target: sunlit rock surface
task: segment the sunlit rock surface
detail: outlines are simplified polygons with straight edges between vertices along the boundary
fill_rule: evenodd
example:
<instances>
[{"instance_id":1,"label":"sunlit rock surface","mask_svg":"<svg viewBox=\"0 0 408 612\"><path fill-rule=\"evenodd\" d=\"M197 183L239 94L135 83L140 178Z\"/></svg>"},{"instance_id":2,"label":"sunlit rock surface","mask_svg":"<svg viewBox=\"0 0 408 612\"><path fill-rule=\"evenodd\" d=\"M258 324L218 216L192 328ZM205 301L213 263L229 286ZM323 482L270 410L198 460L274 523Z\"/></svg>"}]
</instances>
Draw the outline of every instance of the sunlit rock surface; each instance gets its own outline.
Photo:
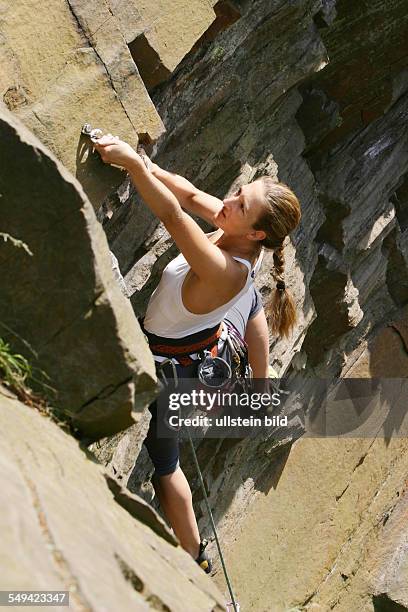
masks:
<instances>
[{"instance_id":1,"label":"sunlit rock surface","mask_svg":"<svg viewBox=\"0 0 408 612\"><path fill-rule=\"evenodd\" d=\"M111 2L110 7L73 0L62 9L60 23L76 23L60 35L62 48L76 51L64 64L51 64L53 80L31 101L21 77L22 89L6 78L4 100L76 172L95 207L125 276L135 314L142 315L164 267L177 252L168 235L117 170L112 176L84 146L84 164L73 163L73 145L78 146L78 130L83 120L94 121L136 144L139 135L160 165L189 178L194 184L222 198L238 185L266 173L288 183L300 197L303 221L286 245L286 281L298 304L299 320L291 339L271 339L271 363L292 390L302 390L306 407L313 392L313 377L407 377L408 246L407 15L404 0L361 2L353 0L239 0L165 3ZM297 440L302 431L295 404L291 416L292 432L278 444L270 431L256 440L205 440L196 447L241 607L258 612L297 610L381 611L406 609L406 497L407 447L402 438ZM146 422L101 443L94 451L112 476L149 499L151 467L142 444ZM183 446L182 463L194 490L194 502L202 534L212 535L189 451ZM32 58L7 50L5 62L17 55L32 76L46 66L34 61L39 48L52 53L38 34L38 46L31 37ZM93 83L96 115L88 115L89 89L72 101L66 93L77 74L81 84ZM267 255L257 282L266 300L272 284L272 256ZM7 23L7 49L20 47L10 44L12 26L29 27L11 8L1 16ZM109 188L121 182L120 187L102 202ZM33 4L25 2L25 9L33 12ZM219 571L215 580L224 589ZM68 133L62 130L65 115Z\"/></svg>"},{"instance_id":2,"label":"sunlit rock surface","mask_svg":"<svg viewBox=\"0 0 408 612\"><path fill-rule=\"evenodd\" d=\"M408 376L406 333L408 290L407 177L408 166L407 93L407 20L403 1L370 2L324 1L233 3L242 16L216 37L188 55L173 75L152 94L167 131L154 148L154 161L221 198L240 184L268 172L289 184L300 197L303 221L286 245L286 280L298 304L299 322L290 340L271 339L271 363L293 389L302 389L306 377L403 377ZM365 576L376 558L381 566L382 517L393 510L403 493L407 461L405 439L378 440L300 440L277 445L271 433L256 441L206 440L198 445L198 455L216 519L232 565L232 573L243 608L256 611L298 609L380 610L383 599L405 606L398 586L405 575L388 574L387 581ZM141 212L141 203L127 184L106 205L114 213L104 225L130 287L135 311L141 315L164 266L175 252L167 235L148 212ZM212 535L188 447L183 449L182 463L194 488L194 500L202 531ZM143 450L129 479L130 489L145 492L150 464ZM270 290L272 258L267 256L257 282L266 298ZM344 551L347 572L335 565L355 532L348 558ZM313 390L313 378L304 389L305 407ZM368 552L360 555L361 538L367 538ZM139 234L133 231L137 219L142 219ZM380 594L386 581L389 594Z\"/></svg>"},{"instance_id":3,"label":"sunlit rock surface","mask_svg":"<svg viewBox=\"0 0 408 612\"><path fill-rule=\"evenodd\" d=\"M137 499L120 499L116 487L114 498L106 483L102 469L86 457L75 440L46 418L7 395L5 389L0 387L0 478L2 495L0 558L2 562L1 588L9 590L66 590L70 592L70 609L76 611L123 610L184 612L188 609L210 612L220 612L224 609L222 596L211 581L177 543L154 512Z\"/></svg>"}]
</instances>

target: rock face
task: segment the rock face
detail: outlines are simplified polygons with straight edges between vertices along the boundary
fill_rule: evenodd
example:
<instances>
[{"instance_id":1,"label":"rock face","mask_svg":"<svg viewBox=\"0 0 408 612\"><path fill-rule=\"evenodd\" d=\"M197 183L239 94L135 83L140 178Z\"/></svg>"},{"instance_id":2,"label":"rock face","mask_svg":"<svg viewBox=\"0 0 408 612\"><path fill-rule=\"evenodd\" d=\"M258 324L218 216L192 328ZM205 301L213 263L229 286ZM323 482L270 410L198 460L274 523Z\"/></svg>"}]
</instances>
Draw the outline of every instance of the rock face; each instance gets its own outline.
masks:
<instances>
[{"instance_id":1,"label":"rock face","mask_svg":"<svg viewBox=\"0 0 408 612\"><path fill-rule=\"evenodd\" d=\"M351 610L393 610L392 602L407 606L406 595L406 521L405 481L408 462L407 439L393 439L388 444L382 439L373 440L303 439L296 442L278 470L274 469L275 481L269 491L256 497L239 530L228 536L227 516L221 534L228 543L228 560L232 578L237 586L237 597L244 609L265 612L272 610L282 612L290 609L326 612L331 609L347 612ZM381 592L386 594L390 607L377 607ZM395 516L400 528L397 534L387 522Z\"/></svg>"},{"instance_id":2,"label":"rock face","mask_svg":"<svg viewBox=\"0 0 408 612\"><path fill-rule=\"evenodd\" d=\"M155 376L152 358L128 301L122 295L113 276L106 239L92 208L78 183L29 131L6 110L0 110L1 160L0 186L2 214L2 230L26 243L32 255L7 243L2 246L0 258L1 281L0 308L2 334L11 339L16 351L19 339L24 341L19 350L50 377L50 384L58 393L51 400L69 416L82 435L96 437L111 434L127 427L141 418L143 409L155 393Z\"/></svg>"},{"instance_id":3,"label":"rock face","mask_svg":"<svg viewBox=\"0 0 408 612\"><path fill-rule=\"evenodd\" d=\"M5 66L13 66L16 56L28 76L10 85L11 68L7 68L4 99L77 174L96 205L119 177L110 175L89 152L79 149L79 160L89 154L82 168L71 156L80 124L87 118L136 143L138 132L148 142L161 135L153 150L155 162L188 178L198 186L222 198L240 184L267 173L288 183L300 197L303 221L286 245L286 280L296 300L300 316L291 339L271 339L271 362L292 390L299 390L308 377L302 396L306 405L313 396L313 377L407 377L408 228L407 21L405 0L358 2L351 0L249 0L153 2L98 3L69 0L60 11L64 34L48 80L44 82L41 63L28 58L12 35L18 25L26 33L27 23L14 9L1 13L6 26ZM298 440L297 413L293 409L293 434L278 443L270 431L256 440L206 440L197 445L199 459L242 608L258 612L297 610L406 610L406 504L407 445L405 439ZM131 292L134 311L141 315L165 265L176 253L170 239L125 180L97 211ZM135 491L144 489L150 469L143 450L131 475L131 459L141 448L142 433L138 426L105 442L95 451L113 475ZM211 534L188 451L183 449L187 476L192 483L201 533ZM270 290L272 257L267 256L257 282L266 299ZM85 117L90 90L78 89L79 82L92 85L96 114ZM61 128L63 115L77 127L65 135ZM48 50L48 41L32 39L31 48ZM141 76L154 101L160 121L140 81ZM33 4L25 0L23 12L33 15ZM178 26L189 15L191 29ZM62 5L54 3L50 14L57 14ZM132 106L137 97L142 119ZM15 232L31 246L30 236ZM123 496L110 482L117 500Z\"/></svg>"},{"instance_id":4,"label":"rock face","mask_svg":"<svg viewBox=\"0 0 408 612\"><path fill-rule=\"evenodd\" d=\"M136 0L130 2L87 0L52 0L41 7L33 0L23 0L17 4L7 0L2 8L0 27L2 34L0 88L4 101L79 180L93 205L98 208L103 198L123 181L123 174L115 168L107 169L93 153L88 140L79 134L85 121L118 135L136 146L139 138L146 143L153 142L163 131L163 124L146 90L166 79L193 45L223 13L222 3L203 0L152 3ZM214 13L213 4L222 7Z\"/></svg>"},{"instance_id":5,"label":"rock face","mask_svg":"<svg viewBox=\"0 0 408 612\"><path fill-rule=\"evenodd\" d=\"M407 82L404 59L406 55L406 19L402 1L390 0L368 7L366 3L306 1L287 3L277 1L251 3L231 2L242 16L214 39L188 55L171 78L156 91L153 97L167 130L155 147L155 160L164 167L188 177L198 186L222 197L237 185L267 172L288 183L301 198L302 222L286 247L286 276L298 304L299 324L290 341L273 339L271 347L274 368L281 374L291 374L300 362L306 369L328 377L341 374L348 357L374 327L392 317L408 301L408 268L406 206L407 139ZM154 220L144 218L138 232L130 233L141 213L134 194L122 191L117 198L118 209L104 226L129 283L137 292L132 301L139 311L155 283L167 256L162 232L154 232ZM266 296L270 286L271 258L267 257L258 283ZM390 35L383 37L383 22ZM148 266L153 270L149 278L145 271Z\"/></svg>"},{"instance_id":6,"label":"rock face","mask_svg":"<svg viewBox=\"0 0 408 612\"><path fill-rule=\"evenodd\" d=\"M384 523L387 523L382 531L381 538L378 544L382 553L370 569L370 576L373 595L374 610L378 612L389 609L402 610L408 609L408 547L406 527L408 520L408 513L407 509L408 497L406 489L392 513L388 513L384 518Z\"/></svg>"},{"instance_id":7,"label":"rock face","mask_svg":"<svg viewBox=\"0 0 408 612\"><path fill-rule=\"evenodd\" d=\"M251 3L236 0L229 3L241 16L229 27L188 55L168 81L157 87L152 96L167 131L154 147L154 160L165 168L183 175L200 187L222 198L236 186L266 173L287 182L301 198L302 222L286 246L286 279L298 305L299 323L290 340L271 339L271 363L292 389L299 389L306 377L406 377L408 277L407 173L408 169L407 91L407 20L403 1L397 0L370 3L339 0L260 1ZM405 441L308 440L276 445L271 435L257 441L205 440L197 449L216 519L231 559L233 580L237 583L242 607L258 612L283 611L294 605L300 609L381 610L383 599L396 609L405 604L400 588L405 576L402 562L399 578L389 574L382 582L371 568L387 563L379 548L383 539L382 522L403 495L407 458ZM127 184L108 202L114 215L103 224L133 293L132 304L140 314L173 250L167 235L148 213L141 214L139 200ZM185 449L183 465L194 488L194 499L203 532L209 527L189 454ZM148 469L143 454L129 479L129 486L140 491ZM266 297L270 289L272 258L267 257L257 283ZM312 394L312 383L303 393L306 406ZM395 555L400 545L396 537L392 544ZM358 552L367 538L363 556Z\"/></svg>"},{"instance_id":8,"label":"rock face","mask_svg":"<svg viewBox=\"0 0 408 612\"><path fill-rule=\"evenodd\" d=\"M2 589L66 590L70 591L70 609L75 611L122 610L185 612L187 601L189 610L216 612L224 610L222 598L216 587L166 530L160 519L137 499L118 500L120 494L116 486L115 497L124 507L117 504L108 488L101 468L87 458L73 439L35 411L6 396L0 388L0 426L2 433L0 441L0 479L3 498L0 520L2 535L0 555L3 567L0 582Z\"/></svg>"},{"instance_id":9,"label":"rock face","mask_svg":"<svg viewBox=\"0 0 408 612\"><path fill-rule=\"evenodd\" d=\"M380 377L397 378L406 378L408 371L408 310L406 306L402 311L400 318L392 321L367 342L360 346L356 353L357 357L351 369L353 377L360 378L376 378Z\"/></svg>"},{"instance_id":10,"label":"rock face","mask_svg":"<svg viewBox=\"0 0 408 612\"><path fill-rule=\"evenodd\" d=\"M163 129L161 121L147 93L116 20L112 16L108 3L55 0L42 5L32 0L25 0L17 4L9 0L4 4L1 16L2 43L0 54L2 73L0 80L3 99L9 109L18 115L24 122L73 174L77 176L95 207L99 206L102 197L123 180L121 173L117 170L101 172L102 164L92 156L87 140L80 137L81 126L86 122L122 135L136 146L139 134L148 134L150 138L156 138Z\"/></svg>"},{"instance_id":11,"label":"rock face","mask_svg":"<svg viewBox=\"0 0 408 612\"><path fill-rule=\"evenodd\" d=\"M134 0L124 3L119 0L111 0L112 12L117 18L126 41L141 76L149 91L168 78L182 59L215 20L216 16L210 2L205 2L201 0L177 0L171 3L161 0L153 3Z\"/></svg>"},{"instance_id":12,"label":"rock face","mask_svg":"<svg viewBox=\"0 0 408 612\"><path fill-rule=\"evenodd\" d=\"M228 550L232 576L238 586L237 598L246 609L265 612L271 609L283 612L290 609L323 612L334 609L344 612L363 610L378 612L385 610L404 610L408 608L406 588L407 528L407 491L408 447L405 427L403 437L385 425L379 426L377 436L319 439L307 438L299 439L283 454L276 448L269 463L267 485L260 486L258 473L238 488L226 512L220 517L218 526ZM395 389L399 388L399 378L406 378L406 349L398 336L406 337L406 312L405 318L396 320L379 332L373 341L360 348L360 354L347 374L348 378L395 377ZM237 529L230 525L237 524L238 508L245 500L252 484L252 499L245 518ZM392 408L399 409L403 418L407 417L405 403L400 402ZM214 484L209 473L207 482ZM235 477L229 473L230 482Z\"/></svg>"}]
</instances>

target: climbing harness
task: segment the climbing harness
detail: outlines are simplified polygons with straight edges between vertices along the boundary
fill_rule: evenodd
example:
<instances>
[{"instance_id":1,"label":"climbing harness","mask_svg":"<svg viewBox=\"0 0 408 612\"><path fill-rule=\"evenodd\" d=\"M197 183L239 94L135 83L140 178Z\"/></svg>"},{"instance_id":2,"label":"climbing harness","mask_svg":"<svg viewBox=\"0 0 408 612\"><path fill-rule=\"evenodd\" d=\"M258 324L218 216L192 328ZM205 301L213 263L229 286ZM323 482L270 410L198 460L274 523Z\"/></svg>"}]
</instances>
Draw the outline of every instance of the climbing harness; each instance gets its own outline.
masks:
<instances>
[{"instance_id":1,"label":"climbing harness","mask_svg":"<svg viewBox=\"0 0 408 612\"><path fill-rule=\"evenodd\" d=\"M161 377L162 381L165 386L167 385L167 378L164 372L164 368L168 365L169 365L172 371L172 377L176 382L175 381L175 386L177 386L178 377L177 372L176 366L173 359L169 358L168 358L156 366L156 370L157 374Z\"/></svg>"},{"instance_id":2,"label":"climbing harness","mask_svg":"<svg viewBox=\"0 0 408 612\"><path fill-rule=\"evenodd\" d=\"M235 599L231 583L226 566L219 539L208 498L201 470L198 461L193 441L187 427L186 429L193 457L199 480L210 522L224 574L233 607L234 612L240 612L240 608ZM173 367L173 384L176 389L178 385L178 376L176 368L171 359L167 359L167 360L157 365L157 369L160 374L165 385L168 385L168 380L163 371L163 368L171 362Z\"/></svg>"},{"instance_id":3,"label":"climbing harness","mask_svg":"<svg viewBox=\"0 0 408 612\"><path fill-rule=\"evenodd\" d=\"M143 320L139 319L139 323L148 341L150 349L155 356L177 359L178 363L183 366L189 366L197 361L190 356L193 354L199 356L202 351L207 350L216 351L216 346L221 335L222 331L222 324L219 324L214 327L203 330L179 339L168 338L155 335L147 331L144 327Z\"/></svg>"},{"instance_id":4,"label":"climbing harness","mask_svg":"<svg viewBox=\"0 0 408 612\"><path fill-rule=\"evenodd\" d=\"M251 385L252 371L249 364L247 344L233 325L227 322L223 322L215 327L203 330L179 339L175 339L158 336L149 332L144 328L143 320L139 319L139 323L146 337L153 354L162 358L171 359L176 359L181 366L188 366L198 362L198 378L205 385L214 388L220 388L230 383L239 384L243 389ZM218 344L219 339L224 340L223 347L219 351Z\"/></svg>"},{"instance_id":5,"label":"climbing harness","mask_svg":"<svg viewBox=\"0 0 408 612\"><path fill-rule=\"evenodd\" d=\"M251 386L253 377L252 369L249 363L248 354L248 348L247 344L238 331L231 323L226 322L227 331L226 342L223 353L226 352L226 357L231 364L234 378L243 390L247 389Z\"/></svg>"}]
</instances>

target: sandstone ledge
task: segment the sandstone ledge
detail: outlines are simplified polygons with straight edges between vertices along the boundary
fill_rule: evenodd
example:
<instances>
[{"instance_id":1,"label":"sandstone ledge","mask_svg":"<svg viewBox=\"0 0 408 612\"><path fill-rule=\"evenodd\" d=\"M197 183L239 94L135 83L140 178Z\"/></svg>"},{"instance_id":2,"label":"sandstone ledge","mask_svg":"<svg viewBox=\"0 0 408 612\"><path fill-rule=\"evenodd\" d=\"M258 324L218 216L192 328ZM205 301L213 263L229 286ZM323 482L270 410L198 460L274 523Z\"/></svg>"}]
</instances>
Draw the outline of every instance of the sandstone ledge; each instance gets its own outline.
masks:
<instances>
[{"instance_id":1,"label":"sandstone ledge","mask_svg":"<svg viewBox=\"0 0 408 612\"><path fill-rule=\"evenodd\" d=\"M0 440L0 478L3 500L0 522L2 537L0 557L3 570L0 582L1 589L70 590L70 609L77 611L149 610L219 612L224 609L221 596L211 581L181 548L158 536L116 503L106 483L101 467L85 457L75 441L45 417L7 396L1 391L0 428L3 434Z\"/></svg>"}]
</instances>

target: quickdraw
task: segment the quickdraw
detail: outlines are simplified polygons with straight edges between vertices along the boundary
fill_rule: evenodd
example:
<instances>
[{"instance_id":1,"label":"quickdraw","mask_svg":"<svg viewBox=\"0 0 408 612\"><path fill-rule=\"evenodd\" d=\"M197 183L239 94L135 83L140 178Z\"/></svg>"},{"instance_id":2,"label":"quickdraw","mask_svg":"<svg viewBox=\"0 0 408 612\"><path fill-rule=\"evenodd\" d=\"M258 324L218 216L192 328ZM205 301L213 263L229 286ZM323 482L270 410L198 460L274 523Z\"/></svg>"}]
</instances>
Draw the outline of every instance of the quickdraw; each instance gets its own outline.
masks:
<instances>
[{"instance_id":1,"label":"quickdraw","mask_svg":"<svg viewBox=\"0 0 408 612\"><path fill-rule=\"evenodd\" d=\"M101 129L97 128L92 128L91 124L89 123L85 123L81 129L81 133L86 136L87 136L93 141L97 140L103 136L103 132Z\"/></svg>"}]
</instances>

